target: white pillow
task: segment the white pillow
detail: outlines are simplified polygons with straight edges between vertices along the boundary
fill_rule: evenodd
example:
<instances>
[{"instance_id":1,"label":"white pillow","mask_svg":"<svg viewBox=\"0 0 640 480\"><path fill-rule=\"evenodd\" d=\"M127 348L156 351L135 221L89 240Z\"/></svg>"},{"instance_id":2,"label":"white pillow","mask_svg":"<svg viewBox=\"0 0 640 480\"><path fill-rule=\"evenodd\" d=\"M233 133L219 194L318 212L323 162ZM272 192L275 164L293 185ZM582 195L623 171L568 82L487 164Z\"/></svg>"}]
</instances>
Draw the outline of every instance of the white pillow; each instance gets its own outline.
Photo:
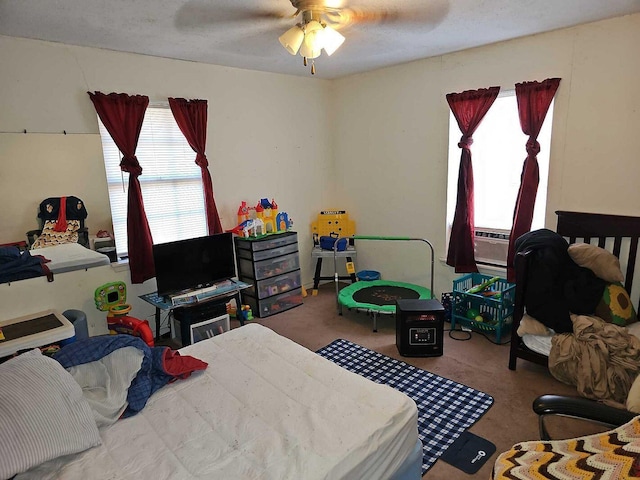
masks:
<instances>
[{"instance_id":1,"label":"white pillow","mask_svg":"<svg viewBox=\"0 0 640 480\"><path fill-rule=\"evenodd\" d=\"M517 333L520 337L524 337L524 335L551 336L553 334L552 330L537 320L526 313L524 313L518 328Z\"/></svg>"},{"instance_id":2,"label":"white pillow","mask_svg":"<svg viewBox=\"0 0 640 480\"><path fill-rule=\"evenodd\" d=\"M0 478L9 478L49 460L62 456L83 451L101 443L99 432L89 405L83 396L81 388L69 373L56 361L41 354L40 350L35 349L0 364Z\"/></svg>"},{"instance_id":3,"label":"white pillow","mask_svg":"<svg viewBox=\"0 0 640 480\"><path fill-rule=\"evenodd\" d=\"M580 243L572 244L568 247L568 252L573 261L578 265L582 267L588 268L598 277L608 282L624 282L624 276L621 270L619 260L613 253L595 245Z\"/></svg>"}]
</instances>

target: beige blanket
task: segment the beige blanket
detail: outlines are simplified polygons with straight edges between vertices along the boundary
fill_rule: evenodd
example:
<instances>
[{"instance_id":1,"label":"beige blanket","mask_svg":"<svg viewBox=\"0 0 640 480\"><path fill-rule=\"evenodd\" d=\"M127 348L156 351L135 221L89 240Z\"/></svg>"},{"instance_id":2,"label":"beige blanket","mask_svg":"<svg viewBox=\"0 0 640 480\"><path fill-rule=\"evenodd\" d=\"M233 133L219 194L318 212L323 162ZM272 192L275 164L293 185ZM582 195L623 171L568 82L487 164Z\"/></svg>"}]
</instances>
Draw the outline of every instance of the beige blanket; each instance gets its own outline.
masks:
<instances>
[{"instance_id":1,"label":"beige blanket","mask_svg":"<svg viewBox=\"0 0 640 480\"><path fill-rule=\"evenodd\" d=\"M574 334L558 334L553 337L551 351L549 357L549 369L553 376L564 383L576 386L579 394L585 397L598 400L623 408L632 384L640 371L640 339L628 333L627 329L604 321L597 317L582 315L572 315Z\"/></svg>"}]
</instances>

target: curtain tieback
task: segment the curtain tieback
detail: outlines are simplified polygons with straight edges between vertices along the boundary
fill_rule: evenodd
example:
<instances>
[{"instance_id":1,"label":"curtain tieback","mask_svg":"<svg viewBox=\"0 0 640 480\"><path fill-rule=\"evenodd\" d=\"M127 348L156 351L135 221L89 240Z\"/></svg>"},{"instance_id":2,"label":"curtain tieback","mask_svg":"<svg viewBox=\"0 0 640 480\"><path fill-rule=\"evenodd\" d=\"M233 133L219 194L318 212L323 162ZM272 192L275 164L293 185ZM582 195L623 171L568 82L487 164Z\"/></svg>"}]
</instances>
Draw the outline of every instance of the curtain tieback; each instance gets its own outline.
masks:
<instances>
[{"instance_id":1,"label":"curtain tieback","mask_svg":"<svg viewBox=\"0 0 640 480\"><path fill-rule=\"evenodd\" d=\"M135 155L131 156L124 156L120 164L121 170L129 173L138 176L142 174L142 167L140 166L136 156Z\"/></svg>"},{"instance_id":2,"label":"curtain tieback","mask_svg":"<svg viewBox=\"0 0 640 480\"><path fill-rule=\"evenodd\" d=\"M464 148L469 149L470 147L473 143L473 138L470 136L463 135L458 145L459 148Z\"/></svg>"},{"instance_id":3,"label":"curtain tieback","mask_svg":"<svg viewBox=\"0 0 640 480\"><path fill-rule=\"evenodd\" d=\"M196 157L195 162L199 167L204 168L208 167L208 161L206 155L201 153L197 153Z\"/></svg>"},{"instance_id":4,"label":"curtain tieback","mask_svg":"<svg viewBox=\"0 0 640 480\"><path fill-rule=\"evenodd\" d=\"M536 156L540 151L540 145L538 141L536 140L529 140L526 145L526 150L529 156Z\"/></svg>"}]
</instances>

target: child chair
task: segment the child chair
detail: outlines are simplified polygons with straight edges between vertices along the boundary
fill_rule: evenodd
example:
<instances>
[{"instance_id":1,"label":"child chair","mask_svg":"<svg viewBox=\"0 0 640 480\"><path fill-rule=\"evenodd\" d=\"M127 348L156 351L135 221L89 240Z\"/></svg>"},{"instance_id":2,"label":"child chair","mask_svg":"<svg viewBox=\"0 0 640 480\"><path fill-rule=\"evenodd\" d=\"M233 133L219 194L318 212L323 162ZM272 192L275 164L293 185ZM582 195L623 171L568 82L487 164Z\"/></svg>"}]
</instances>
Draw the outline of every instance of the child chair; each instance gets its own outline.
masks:
<instances>
[{"instance_id":1,"label":"child chair","mask_svg":"<svg viewBox=\"0 0 640 480\"><path fill-rule=\"evenodd\" d=\"M90 249L88 230L85 226L85 220L88 215L83 201L74 195L66 197L51 197L42 201L39 206L38 217L40 228L26 232L28 245L30 249L56 245L63 243L79 243Z\"/></svg>"}]
</instances>

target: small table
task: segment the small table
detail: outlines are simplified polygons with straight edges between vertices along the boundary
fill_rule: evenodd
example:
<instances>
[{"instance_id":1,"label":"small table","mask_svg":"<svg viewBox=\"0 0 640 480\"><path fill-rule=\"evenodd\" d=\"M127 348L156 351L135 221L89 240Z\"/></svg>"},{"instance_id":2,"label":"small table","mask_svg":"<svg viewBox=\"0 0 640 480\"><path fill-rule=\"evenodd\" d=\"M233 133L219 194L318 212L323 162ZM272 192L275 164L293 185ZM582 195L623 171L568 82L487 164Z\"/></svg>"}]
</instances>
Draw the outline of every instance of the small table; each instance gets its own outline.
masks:
<instances>
[{"instance_id":1,"label":"small table","mask_svg":"<svg viewBox=\"0 0 640 480\"><path fill-rule=\"evenodd\" d=\"M335 272L334 270L334 276L321 276L322 261L324 257L334 259L334 251L322 249L320 246L314 246L312 253L312 259L316 258L316 265L315 270L313 290L312 294L317 295L318 288L320 280L334 280ZM345 250L335 252L336 259L338 258L345 259L345 263L354 261L352 259L356 257L356 247L349 244ZM356 277L355 273L352 273L347 276L339 276L338 280L351 280L352 283L356 282Z\"/></svg>"},{"instance_id":2,"label":"small table","mask_svg":"<svg viewBox=\"0 0 640 480\"><path fill-rule=\"evenodd\" d=\"M0 322L0 328L4 337L0 342L0 358L6 357L14 354L22 350L35 348L51 344L71 338L75 335L75 330L71 322L55 310L48 310L17 318Z\"/></svg>"},{"instance_id":3,"label":"small table","mask_svg":"<svg viewBox=\"0 0 640 480\"><path fill-rule=\"evenodd\" d=\"M243 282L236 280L228 280L220 283L216 287L215 294L208 294L205 299L199 300L194 297L192 301L183 301L179 305L175 305L164 297L158 295L157 291L146 294L140 295L139 298L155 306L156 339L160 338L160 329L161 311L166 309L170 311L181 306L195 305L198 303L202 303L217 300L227 300L235 297L238 310L241 306L240 291L251 286ZM245 324L240 314L238 317L241 326Z\"/></svg>"}]
</instances>

